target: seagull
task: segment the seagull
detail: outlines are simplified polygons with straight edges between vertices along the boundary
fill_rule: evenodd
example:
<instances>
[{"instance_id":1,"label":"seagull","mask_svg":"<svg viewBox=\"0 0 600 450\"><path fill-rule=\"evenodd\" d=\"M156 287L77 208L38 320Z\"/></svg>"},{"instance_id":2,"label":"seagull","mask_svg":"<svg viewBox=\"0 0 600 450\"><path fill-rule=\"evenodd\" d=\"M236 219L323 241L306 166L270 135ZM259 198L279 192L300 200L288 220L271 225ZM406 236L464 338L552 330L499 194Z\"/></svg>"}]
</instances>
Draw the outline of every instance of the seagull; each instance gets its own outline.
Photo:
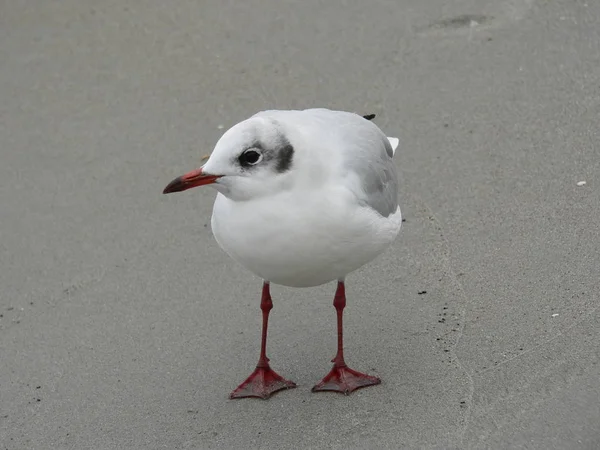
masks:
<instances>
[{"instance_id":1,"label":"seagull","mask_svg":"<svg viewBox=\"0 0 600 450\"><path fill-rule=\"evenodd\" d=\"M270 290L271 283L292 287L312 287L335 281L337 285L333 302L337 317L337 350L331 370L311 391L334 391L348 394L357 389L382 383L380 378L351 369L345 362L343 348L343 311L346 304L345 277L374 259L393 243L400 231L402 220L398 199L398 177L393 157L399 142L397 138L388 137L371 121L375 116L317 108L303 110L269 110L260 112L233 126L222 135L205 164L171 181L164 190L165 194L183 191L195 187L209 185L217 190L211 221L212 232L220 247L234 260L263 280L260 306L262 313L262 335L259 359L255 371L230 394L230 399L250 397L268 398L277 391L296 387L295 383L282 377L271 368L266 353L268 318L273 305Z\"/></svg>"}]
</instances>

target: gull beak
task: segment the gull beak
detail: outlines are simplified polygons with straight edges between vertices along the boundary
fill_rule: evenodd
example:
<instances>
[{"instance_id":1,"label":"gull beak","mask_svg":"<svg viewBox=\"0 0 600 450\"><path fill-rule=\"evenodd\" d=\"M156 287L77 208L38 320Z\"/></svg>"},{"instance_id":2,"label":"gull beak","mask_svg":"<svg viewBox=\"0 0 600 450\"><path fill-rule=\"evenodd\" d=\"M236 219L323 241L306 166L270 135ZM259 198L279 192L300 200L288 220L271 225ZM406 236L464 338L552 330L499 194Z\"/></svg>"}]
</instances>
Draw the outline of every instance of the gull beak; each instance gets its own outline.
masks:
<instances>
[{"instance_id":1,"label":"gull beak","mask_svg":"<svg viewBox=\"0 0 600 450\"><path fill-rule=\"evenodd\" d=\"M176 178L167 185L163 191L163 194L165 194L182 191L199 186L215 183L222 175L214 175L203 172L202 168L200 168L189 172L181 176Z\"/></svg>"}]
</instances>

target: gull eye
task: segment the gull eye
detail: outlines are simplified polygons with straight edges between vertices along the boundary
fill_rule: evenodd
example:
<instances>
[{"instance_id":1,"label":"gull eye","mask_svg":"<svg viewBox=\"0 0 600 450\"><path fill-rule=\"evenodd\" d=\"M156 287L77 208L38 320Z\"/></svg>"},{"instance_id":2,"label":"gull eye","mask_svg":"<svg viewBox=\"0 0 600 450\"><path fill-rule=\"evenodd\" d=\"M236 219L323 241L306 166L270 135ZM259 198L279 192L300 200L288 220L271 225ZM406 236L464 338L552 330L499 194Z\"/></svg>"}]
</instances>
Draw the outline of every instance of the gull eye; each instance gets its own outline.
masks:
<instances>
[{"instance_id":1,"label":"gull eye","mask_svg":"<svg viewBox=\"0 0 600 450\"><path fill-rule=\"evenodd\" d=\"M255 150L250 149L243 152L238 158L239 162L242 167L248 167L254 165L258 163L262 160L262 154Z\"/></svg>"}]
</instances>

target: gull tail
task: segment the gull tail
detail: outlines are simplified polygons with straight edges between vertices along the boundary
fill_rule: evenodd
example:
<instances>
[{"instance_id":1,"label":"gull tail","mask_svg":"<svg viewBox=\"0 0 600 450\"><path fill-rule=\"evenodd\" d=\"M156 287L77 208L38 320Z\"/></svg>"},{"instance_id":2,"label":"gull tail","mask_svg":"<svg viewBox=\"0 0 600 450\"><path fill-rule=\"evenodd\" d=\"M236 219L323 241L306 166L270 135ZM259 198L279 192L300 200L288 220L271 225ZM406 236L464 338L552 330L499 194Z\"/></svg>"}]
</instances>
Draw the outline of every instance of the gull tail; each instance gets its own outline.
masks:
<instances>
[{"instance_id":1,"label":"gull tail","mask_svg":"<svg viewBox=\"0 0 600 450\"><path fill-rule=\"evenodd\" d=\"M398 147L399 143L399 139L394 137L387 137L391 145L392 149L392 153L395 154L396 150Z\"/></svg>"}]
</instances>

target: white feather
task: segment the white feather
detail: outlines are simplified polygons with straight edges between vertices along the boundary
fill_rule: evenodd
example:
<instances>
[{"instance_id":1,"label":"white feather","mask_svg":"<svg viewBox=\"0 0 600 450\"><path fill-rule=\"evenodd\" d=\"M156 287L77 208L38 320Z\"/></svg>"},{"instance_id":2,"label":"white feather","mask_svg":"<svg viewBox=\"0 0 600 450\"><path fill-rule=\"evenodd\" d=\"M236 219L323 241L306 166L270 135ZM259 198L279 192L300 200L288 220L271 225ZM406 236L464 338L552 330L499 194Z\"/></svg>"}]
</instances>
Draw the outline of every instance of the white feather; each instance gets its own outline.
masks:
<instances>
[{"instance_id":1,"label":"white feather","mask_svg":"<svg viewBox=\"0 0 600 450\"><path fill-rule=\"evenodd\" d=\"M394 155L399 144L399 139L394 137L387 137L390 143L392 148L393 153Z\"/></svg>"}]
</instances>

